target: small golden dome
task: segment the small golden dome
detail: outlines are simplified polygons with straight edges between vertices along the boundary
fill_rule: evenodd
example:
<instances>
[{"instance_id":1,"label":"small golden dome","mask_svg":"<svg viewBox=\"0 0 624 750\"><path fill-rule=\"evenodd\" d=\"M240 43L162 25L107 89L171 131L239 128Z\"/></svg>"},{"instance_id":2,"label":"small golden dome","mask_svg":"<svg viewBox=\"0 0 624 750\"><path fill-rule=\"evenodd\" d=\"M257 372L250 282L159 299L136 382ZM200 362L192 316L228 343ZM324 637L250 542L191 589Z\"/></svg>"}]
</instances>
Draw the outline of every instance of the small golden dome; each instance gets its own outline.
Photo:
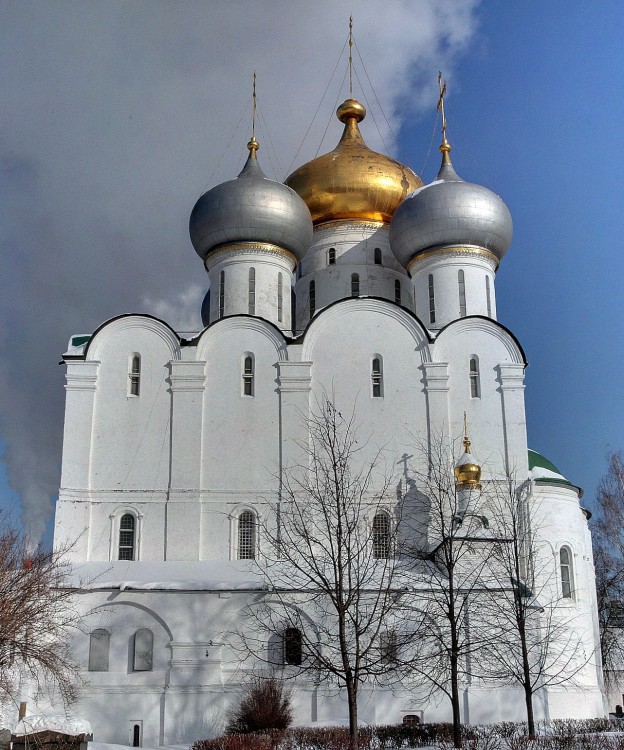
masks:
<instances>
[{"instance_id":1,"label":"small golden dome","mask_svg":"<svg viewBox=\"0 0 624 750\"><path fill-rule=\"evenodd\" d=\"M366 116L365 106L353 99L347 99L337 110L338 119L346 124L338 146L332 151L315 159L300 167L287 178L286 184L298 193L308 206L314 224L340 219L365 220L389 223L396 208L410 193L424 184L412 170L387 156L373 151L366 146L357 124Z\"/></svg>"},{"instance_id":2,"label":"small golden dome","mask_svg":"<svg viewBox=\"0 0 624 750\"><path fill-rule=\"evenodd\" d=\"M474 462L474 458L471 454L470 445L470 441L467 435L464 436L464 453L457 463L454 470L457 489L480 489L481 467Z\"/></svg>"}]
</instances>

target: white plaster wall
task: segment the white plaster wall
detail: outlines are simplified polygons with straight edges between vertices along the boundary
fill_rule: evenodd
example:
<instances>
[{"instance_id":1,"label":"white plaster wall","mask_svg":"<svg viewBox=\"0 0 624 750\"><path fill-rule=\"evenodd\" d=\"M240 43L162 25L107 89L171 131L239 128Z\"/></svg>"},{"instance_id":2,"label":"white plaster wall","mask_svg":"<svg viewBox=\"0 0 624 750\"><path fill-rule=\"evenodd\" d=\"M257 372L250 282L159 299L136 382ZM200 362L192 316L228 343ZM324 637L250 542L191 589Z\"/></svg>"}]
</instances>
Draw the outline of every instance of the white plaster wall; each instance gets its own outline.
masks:
<instances>
[{"instance_id":1,"label":"white plaster wall","mask_svg":"<svg viewBox=\"0 0 624 750\"><path fill-rule=\"evenodd\" d=\"M317 311L340 299L352 297L351 276L355 273L359 274L359 296L377 296L395 302L395 281L401 283L401 305L409 309L413 308L412 295L408 276L404 267L399 264L390 248L388 225L371 222L340 221L321 225L315 228L313 242L300 264L295 287L297 313L297 330L302 331L309 321L309 294L310 282L314 279L316 307ZM335 248L336 263L329 265L329 248ZM375 248L381 251L382 264L374 264Z\"/></svg>"},{"instance_id":2,"label":"white plaster wall","mask_svg":"<svg viewBox=\"0 0 624 750\"><path fill-rule=\"evenodd\" d=\"M587 520L580 506L577 491L574 487L538 482L533 485L533 515L532 522L536 548L535 573L535 587L545 604L557 603L553 618L564 625L565 637L569 634L571 644L576 646L572 665L575 671L572 681L580 689L598 695L602 686L602 676L598 643L595 583L591 539L587 526ZM562 546L567 546L572 554L573 596L569 599L562 596L559 552ZM553 709L568 715L579 708L560 696L554 705L560 708ZM549 697L569 691L569 685L553 685L549 690ZM567 648L562 659L563 664L571 651ZM570 671L566 665L563 670Z\"/></svg>"},{"instance_id":3,"label":"white plaster wall","mask_svg":"<svg viewBox=\"0 0 624 750\"><path fill-rule=\"evenodd\" d=\"M180 744L221 733L225 720L226 709L237 702L240 690L252 672L266 668L260 660L248 657L238 646L237 632L250 626L243 613L256 596L254 591L168 591L104 591L81 596L82 611L91 613L85 621L84 632L76 633L75 652L85 670L88 663L89 631L105 627L111 634L110 672L84 672L87 680L81 691L81 698L73 710L75 714L89 716L93 725L95 741L127 743L127 726L133 718L143 721L145 744ZM420 713L425 721L448 721L450 716L449 700L441 695L425 695L417 681L392 687L363 685L360 698L360 717L367 722L399 723L405 713ZM512 686L486 685L475 679L472 684L462 686L462 719L472 723L523 719L523 703L521 690ZM289 681L295 692L295 725L313 721L344 720L346 713L345 696L324 680L318 684L307 674ZM549 707L543 703L544 695L535 697L536 718L591 717L601 715L600 692L594 682L547 689ZM133 634L139 627L148 627L154 634L154 669L150 672L133 673L131 659Z\"/></svg>"},{"instance_id":4,"label":"white plaster wall","mask_svg":"<svg viewBox=\"0 0 624 750\"><path fill-rule=\"evenodd\" d=\"M364 446L360 457L363 462L371 461L380 450L380 468L390 476L401 472L396 463L403 453L415 454L414 446L426 437L427 401L424 389L422 363L430 358L428 341L425 332L409 313L382 301L352 298L320 315L307 332L302 351L303 360L312 361L310 409L318 412L317 404L325 398L331 398L347 421L351 416ZM374 356L381 357L383 374L383 398L372 397L371 365Z\"/></svg>"},{"instance_id":5,"label":"white plaster wall","mask_svg":"<svg viewBox=\"0 0 624 750\"><path fill-rule=\"evenodd\" d=\"M236 248L229 251L219 252L207 260L211 291L210 306L210 322L219 320L219 295L221 270L225 275L224 316L243 314L251 314L269 320L282 330L290 331L292 327L291 312L292 273L295 265L294 259L289 253L271 252L264 252L260 250ZM249 305L249 270L255 268L255 306L253 314ZM282 273L282 316L280 321L278 313L278 276Z\"/></svg>"},{"instance_id":6,"label":"white plaster wall","mask_svg":"<svg viewBox=\"0 0 624 750\"><path fill-rule=\"evenodd\" d=\"M270 506L276 499L279 467L302 459L296 440L306 442L305 417L327 394L348 420L352 414L362 440L361 460L366 464L380 451L379 469L374 484L402 473L401 456L407 453L412 468L424 443L443 433L460 437L466 410L474 454L484 466L484 477L512 470L519 478L528 475L524 406L523 356L513 337L494 321L471 317L454 321L433 342L411 312L377 299L348 299L320 313L308 328L305 338L289 345L273 325L256 318L236 317L215 322L180 353L176 337L162 324L141 316L111 322L94 337L87 362L72 364L68 394L62 488L58 507L56 545L76 536L73 560L107 560L116 556L119 517L126 511L137 517L137 552L141 560L228 560L236 555L236 520L241 510L251 508L259 517L258 551L262 561L262 525L274 523ZM143 721L144 744L181 743L217 734L248 673L263 666L231 645L254 592L106 591L79 596L84 613L92 611L84 631L76 634L76 652L86 670L89 628L104 627L111 629L111 671L90 674L75 712L92 720L97 741L127 743L130 721ZM562 618L571 615L583 638L584 660L573 685L549 688L549 716L600 716L600 672L592 650L596 642L591 539L574 489L535 486L534 503L542 518L535 525L542 545L536 566L544 593L557 598L559 544L569 544L574 554L575 600L564 604ZM440 695L425 701L415 684L399 700L391 689L364 687L361 710L363 720L399 722L405 713L421 712L426 721L449 720L450 706ZM522 718L520 691L488 687L475 681L463 694L464 718L473 722ZM296 722L344 718L346 710L343 698L323 684L316 686L307 679L296 681ZM127 659L132 635L140 627L149 627L155 634L154 671L134 674ZM127 394L128 357L137 350L142 356L141 395L133 404ZM242 362L247 352L254 356L254 396L243 395ZM371 361L375 355L383 360L383 398L372 398ZM481 397L470 398L468 361L475 353L479 357ZM90 462L91 474L84 472L83 461ZM132 580L132 562L128 562L127 579Z\"/></svg>"},{"instance_id":7,"label":"white plaster wall","mask_svg":"<svg viewBox=\"0 0 624 750\"><path fill-rule=\"evenodd\" d=\"M440 333L432 348L435 361L448 362L449 412L450 436L460 439L463 434L463 416L466 412L473 453L483 466L483 477L504 476L509 473L522 477L527 476L528 468L524 398L524 359L515 340L497 323L479 318L466 318L457 320ZM478 398L471 397L470 382L470 359L476 355L478 359L480 394Z\"/></svg>"},{"instance_id":8,"label":"white plaster wall","mask_svg":"<svg viewBox=\"0 0 624 750\"><path fill-rule=\"evenodd\" d=\"M205 332L198 347L198 357L206 362L206 381L203 411L201 471L201 488L205 491L238 492L253 498L275 487L275 477L279 464L279 402L277 392L277 361L286 357L285 343L274 329L264 321L240 320L222 320ZM254 396L244 396L242 374L243 362L247 353L254 357Z\"/></svg>"},{"instance_id":9,"label":"white plaster wall","mask_svg":"<svg viewBox=\"0 0 624 750\"><path fill-rule=\"evenodd\" d=\"M466 306L466 315L483 315L496 320L495 275L495 265L493 260L482 255L467 253L452 253L433 254L422 259L416 258L410 265L416 314L426 326L433 330L439 330L451 321L460 317L460 308L458 270L464 270ZM435 303L435 323L430 321L429 284L428 277L433 274ZM488 315L486 288L486 275L490 280L490 314Z\"/></svg>"},{"instance_id":10,"label":"white plaster wall","mask_svg":"<svg viewBox=\"0 0 624 750\"><path fill-rule=\"evenodd\" d=\"M170 360L179 357L171 332L162 324L152 319L134 316L116 320L102 329L90 343L89 354L99 361L92 430L89 485L91 489L121 490L132 489L143 491L166 490L169 482L170 399L169 390ZM129 392L129 369L134 352L141 355L140 396L132 396Z\"/></svg>"}]
</instances>

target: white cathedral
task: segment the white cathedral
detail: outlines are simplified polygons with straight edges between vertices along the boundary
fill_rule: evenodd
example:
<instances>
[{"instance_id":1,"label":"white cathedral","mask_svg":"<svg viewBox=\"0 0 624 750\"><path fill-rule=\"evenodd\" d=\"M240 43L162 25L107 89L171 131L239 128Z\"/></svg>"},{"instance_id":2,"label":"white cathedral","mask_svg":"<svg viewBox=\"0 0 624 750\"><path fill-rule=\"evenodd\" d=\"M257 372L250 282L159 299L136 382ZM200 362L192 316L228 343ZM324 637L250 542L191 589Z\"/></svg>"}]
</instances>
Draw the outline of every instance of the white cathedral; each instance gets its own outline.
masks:
<instances>
[{"instance_id":1,"label":"white cathedral","mask_svg":"<svg viewBox=\"0 0 624 750\"><path fill-rule=\"evenodd\" d=\"M536 694L536 719L604 716L591 542L580 490L543 457L528 449L524 400L525 355L515 335L497 320L495 273L512 239L512 221L505 203L487 188L461 180L453 168L445 130L438 178L426 186L410 168L368 148L359 130L366 108L350 97L336 110L345 130L336 148L298 168L283 184L264 177L257 157L258 143L252 136L247 161L238 177L212 188L198 199L190 217L190 238L208 273L210 287L202 308L203 330L190 334L178 334L164 321L142 314L123 314L102 324L91 336L73 336L68 353L62 480L56 513L55 546L71 545L71 559L81 583L76 598L85 623L75 638L75 654L86 678L72 713L91 722L95 740L141 746L188 742L220 732L226 712L251 674L264 668L261 658L235 650L228 637L242 626L243 612L266 593L261 570L268 542L263 533L279 487L279 471L301 461L301 447L308 439L308 418L327 395L343 413L354 413L365 456L379 449L407 475L416 440L429 445L441 435L462 439L465 414L483 486L512 474L527 487L529 504L542 514L534 533L547 551L534 565L534 576L548 585L579 636L582 664L568 683L546 686ZM448 700L371 683L361 689L359 716L365 722L450 721ZM522 689L473 679L462 682L462 719L469 723L524 719ZM304 674L293 681L297 724L345 719L344 696ZM393 509L386 519L375 517L376 533L390 533ZM293 658L286 649L284 670Z\"/></svg>"}]
</instances>

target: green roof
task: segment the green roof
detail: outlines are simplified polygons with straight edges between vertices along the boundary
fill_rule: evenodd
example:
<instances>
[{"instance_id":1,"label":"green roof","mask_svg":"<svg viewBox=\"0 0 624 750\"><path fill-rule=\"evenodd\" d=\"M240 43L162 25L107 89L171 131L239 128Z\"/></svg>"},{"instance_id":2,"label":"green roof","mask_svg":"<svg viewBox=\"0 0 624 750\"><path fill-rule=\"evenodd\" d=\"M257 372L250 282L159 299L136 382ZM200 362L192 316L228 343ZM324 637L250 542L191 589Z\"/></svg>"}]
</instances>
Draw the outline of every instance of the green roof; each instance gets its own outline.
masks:
<instances>
[{"instance_id":1,"label":"green roof","mask_svg":"<svg viewBox=\"0 0 624 750\"><path fill-rule=\"evenodd\" d=\"M543 468L563 476L558 468L551 462L542 455L528 448L528 456L529 470L536 468Z\"/></svg>"},{"instance_id":2,"label":"green roof","mask_svg":"<svg viewBox=\"0 0 624 750\"><path fill-rule=\"evenodd\" d=\"M577 490L580 499L583 495L583 489L573 484L563 476L559 469L550 461L540 454L528 448L528 456L529 470L535 472L534 477L535 481L541 483L546 483L571 486ZM540 476L540 469L558 476ZM589 519L591 514L583 509Z\"/></svg>"}]
</instances>

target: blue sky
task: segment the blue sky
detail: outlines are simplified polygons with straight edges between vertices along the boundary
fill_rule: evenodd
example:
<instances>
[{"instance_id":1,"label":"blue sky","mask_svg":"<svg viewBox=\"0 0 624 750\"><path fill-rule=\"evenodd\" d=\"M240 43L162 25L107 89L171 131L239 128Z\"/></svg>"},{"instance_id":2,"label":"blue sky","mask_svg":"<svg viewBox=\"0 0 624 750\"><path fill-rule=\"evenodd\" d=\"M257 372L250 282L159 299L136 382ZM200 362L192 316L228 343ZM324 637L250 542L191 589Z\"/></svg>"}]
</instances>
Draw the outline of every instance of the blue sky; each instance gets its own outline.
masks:
<instances>
[{"instance_id":1,"label":"blue sky","mask_svg":"<svg viewBox=\"0 0 624 750\"><path fill-rule=\"evenodd\" d=\"M256 68L262 113L260 158L266 172L283 179L317 107L345 40L348 16L353 12L356 43L397 138L391 152L420 173L431 142L439 68L448 80L447 117L454 165L463 178L484 184L503 196L514 218L514 239L497 275L498 318L519 337L528 359L526 402L530 445L550 458L570 480L584 487L589 506L605 466L605 452L624 448L622 293L624 224L621 193L624 54L622 47L624 11L618 2L432 0L280 2L241 0L236 3L154 0L150 2L44 3L25 0L0 5L0 57L5 105L0 111L0 200L4 208L0 239L5 266L0 301L0 507L21 503L23 521L38 535L50 524L50 509L59 485L64 392L62 368L56 365L71 333L90 333L104 320L122 312L149 312L185 331L199 326L199 306L207 280L188 238L188 216L197 197L210 186L238 174L248 138L251 72ZM341 128L333 116L334 98L346 98L345 90L328 94L294 164L313 157L329 120L323 151L334 146ZM422 178L434 179L439 162L437 133ZM364 132L370 147L382 149L369 119Z\"/></svg>"},{"instance_id":2,"label":"blue sky","mask_svg":"<svg viewBox=\"0 0 624 750\"><path fill-rule=\"evenodd\" d=\"M550 2L491 2L481 5L475 48L457 66L457 86L448 100L449 137L455 147L452 156L457 170L466 179L484 183L500 194L510 207L514 222L514 241L496 276L498 318L518 335L530 364L526 376L526 399L529 445L552 460L569 479L586 489L585 502L591 507L597 484L605 469L605 453L624 448L624 306L622 300L624 218L621 179L624 152L620 135L624 118L624 55L622 44L624 5L613 2ZM402 127L401 140L404 155L416 146L410 127Z\"/></svg>"}]
</instances>

